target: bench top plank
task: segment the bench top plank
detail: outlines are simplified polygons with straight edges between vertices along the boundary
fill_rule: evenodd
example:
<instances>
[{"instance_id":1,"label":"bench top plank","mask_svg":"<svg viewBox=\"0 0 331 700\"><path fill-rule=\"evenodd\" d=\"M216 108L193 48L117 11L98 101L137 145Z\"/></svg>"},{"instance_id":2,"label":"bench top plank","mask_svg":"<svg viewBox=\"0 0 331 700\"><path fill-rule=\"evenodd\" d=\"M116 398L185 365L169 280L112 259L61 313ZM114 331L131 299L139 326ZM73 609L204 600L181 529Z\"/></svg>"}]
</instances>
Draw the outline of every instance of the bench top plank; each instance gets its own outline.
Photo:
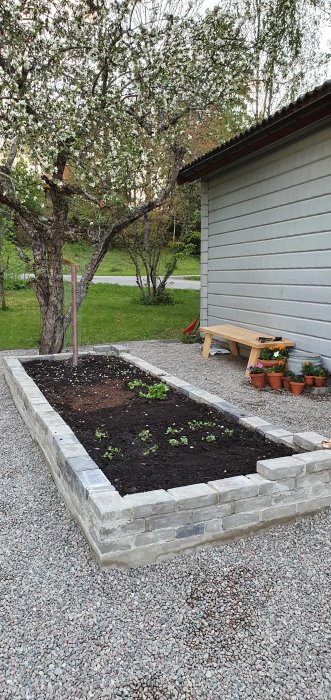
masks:
<instances>
[{"instance_id":1,"label":"bench top plank","mask_svg":"<svg viewBox=\"0 0 331 700\"><path fill-rule=\"evenodd\" d=\"M295 347L295 342L289 340L283 339L279 341L270 341L263 343L257 340L260 336L264 337L268 337L267 333L263 336L262 332L251 331L247 329L227 324L223 325L204 327L200 327L200 332L217 337L243 344L254 348L273 347L278 347L279 345L283 345L287 347Z\"/></svg>"}]
</instances>

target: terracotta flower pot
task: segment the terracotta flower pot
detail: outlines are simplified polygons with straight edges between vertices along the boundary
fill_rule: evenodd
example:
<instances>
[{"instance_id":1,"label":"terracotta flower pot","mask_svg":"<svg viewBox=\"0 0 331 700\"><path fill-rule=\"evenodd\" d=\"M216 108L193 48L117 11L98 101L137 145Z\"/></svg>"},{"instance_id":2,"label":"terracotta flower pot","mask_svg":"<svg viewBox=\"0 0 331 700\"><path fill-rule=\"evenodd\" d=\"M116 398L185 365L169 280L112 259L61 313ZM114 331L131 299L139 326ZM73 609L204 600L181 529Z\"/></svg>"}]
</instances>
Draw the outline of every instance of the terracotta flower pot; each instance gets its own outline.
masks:
<instances>
[{"instance_id":1,"label":"terracotta flower pot","mask_svg":"<svg viewBox=\"0 0 331 700\"><path fill-rule=\"evenodd\" d=\"M260 358L259 358L258 362L263 365L264 368L272 367L278 365L282 365L284 369L285 367L287 362L286 358L285 358L278 360L277 359L271 360L264 360Z\"/></svg>"},{"instance_id":2,"label":"terracotta flower pot","mask_svg":"<svg viewBox=\"0 0 331 700\"><path fill-rule=\"evenodd\" d=\"M281 372L277 373L268 373L268 377L270 386L272 390L280 390L282 387L282 378L283 376Z\"/></svg>"},{"instance_id":3,"label":"terracotta flower pot","mask_svg":"<svg viewBox=\"0 0 331 700\"><path fill-rule=\"evenodd\" d=\"M252 383L254 387L258 389L262 389L264 387L265 381L265 374L266 373L262 372L260 373L250 374L250 378Z\"/></svg>"},{"instance_id":4,"label":"terracotta flower pot","mask_svg":"<svg viewBox=\"0 0 331 700\"><path fill-rule=\"evenodd\" d=\"M310 376L306 375L304 377L304 383L309 386L314 385L314 376Z\"/></svg>"},{"instance_id":5,"label":"terracotta flower pot","mask_svg":"<svg viewBox=\"0 0 331 700\"><path fill-rule=\"evenodd\" d=\"M290 377L288 376L283 376L282 379L283 387L286 391L290 391Z\"/></svg>"},{"instance_id":6,"label":"terracotta flower pot","mask_svg":"<svg viewBox=\"0 0 331 700\"><path fill-rule=\"evenodd\" d=\"M322 377L323 376L315 376L313 378L315 382L315 386L318 387L324 387L326 382L326 376Z\"/></svg>"},{"instance_id":7,"label":"terracotta flower pot","mask_svg":"<svg viewBox=\"0 0 331 700\"><path fill-rule=\"evenodd\" d=\"M296 382L292 382L291 380L290 384L291 390L293 395L301 395L303 392L305 387L305 383L303 381L302 383Z\"/></svg>"}]
</instances>

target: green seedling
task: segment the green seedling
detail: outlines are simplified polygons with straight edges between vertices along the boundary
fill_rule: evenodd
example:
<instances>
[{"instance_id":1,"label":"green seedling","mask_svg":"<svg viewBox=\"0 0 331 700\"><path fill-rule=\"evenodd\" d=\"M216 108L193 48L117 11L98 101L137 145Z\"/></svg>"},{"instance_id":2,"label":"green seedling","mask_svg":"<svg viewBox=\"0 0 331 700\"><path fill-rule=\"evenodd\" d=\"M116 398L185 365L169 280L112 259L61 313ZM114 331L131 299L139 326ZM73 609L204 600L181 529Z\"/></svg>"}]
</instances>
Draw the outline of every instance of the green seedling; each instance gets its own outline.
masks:
<instances>
[{"instance_id":1,"label":"green seedling","mask_svg":"<svg viewBox=\"0 0 331 700\"><path fill-rule=\"evenodd\" d=\"M158 383L160 384L155 384L148 387L147 393L139 392L139 397L146 398L152 400L165 400L169 391L169 387L163 383Z\"/></svg>"},{"instance_id":2,"label":"green seedling","mask_svg":"<svg viewBox=\"0 0 331 700\"><path fill-rule=\"evenodd\" d=\"M186 436L182 436L178 439L174 438L169 439L169 441L168 441L170 445L176 447L182 445L188 445L188 439Z\"/></svg>"},{"instance_id":3,"label":"green seedling","mask_svg":"<svg viewBox=\"0 0 331 700\"><path fill-rule=\"evenodd\" d=\"M169 426L171 427L168 427L165 434L173 434L173 435L181 433L183 430L183 428L176 428Z\"/></svg>"},{"instance_id":4,"label":"green seedling","mask_svg":"<svg viewBox=\"0 0 331 700\"><path fill-rule=\"evenodd\" d=\"M99 440L103 439L108 437L108 433L100 430L97 428L95 431L95 438Z\"/></svg>"},{"instance_id":5,"label":"green seedling","mask_svg":"<svg viewBox=\"0 0 331 700\"><path fill-rule=\"evenodd\" d=\"M147 429L146 430L142 430L138 435L139 438L144 442L148 440L151 436L151 432Z\"/></svg>"},{"instance_id":6,"label":"green seedling","mask_svg":"<svg viewBox=\"0 0 331 700\"><path fill-rule=\"evenodd\" d=\"M150 447L150 448L143 452L143 456L148 456L152 454L155 454L159 448L160 447L156 444Z\"/></svg>"},{"instance_id":7,"label":"green seedling","mask_svg":"<svg viewBox=\"0 0 331 700\"><path fill-rule=\"evenodd\" d=\"M141 387L146 387L147 385L143 382L140 380L135 380L128 382L128 387L131 389L133 389Z\"/></svg>"},{"instance_id":8,"label":"green seedling","mask_svg":"<svg viewBox=\"0 0 331 700\"><path fill-rule=\"evenodd\" d=\"M202 437L202 440L207 442L210 443L215 442L216 440L216 436L213 434L207 434L207 435Z\"/></svg>"},{"instance_id":9,"label":"green seedling","mask_svg":"<svg viewBox=\"0 0 331 700\"><path fill-rule=\"evenodd\" d=\"M106 451L103 455L104 458L106 458L111 461L116 456L122 455L122 452L120 448L109 446Z\"/></svg>"},{"instance_id":10,"label":"green seedling","mask_svg":"<svg viewBox=\"0 0 331 700\"><path fill-rule=\"evenodd\" d=\"M193 430L199 429L207 427L215 427L216 423L212 421L202 421L195 420L191 421L188 421L188 426Z\"/></svg>"},{"instance_id":11,"label":"green seedling","mask_svg":"<svg viewBox=\"0 0 331 700\"><path fill-rule=\"evenodd\" d=\"M234 432L234 431L235 430L231 429L226 428L223 433L223 435L232 436L233 436Z\"/></svg>"}]
</instances>

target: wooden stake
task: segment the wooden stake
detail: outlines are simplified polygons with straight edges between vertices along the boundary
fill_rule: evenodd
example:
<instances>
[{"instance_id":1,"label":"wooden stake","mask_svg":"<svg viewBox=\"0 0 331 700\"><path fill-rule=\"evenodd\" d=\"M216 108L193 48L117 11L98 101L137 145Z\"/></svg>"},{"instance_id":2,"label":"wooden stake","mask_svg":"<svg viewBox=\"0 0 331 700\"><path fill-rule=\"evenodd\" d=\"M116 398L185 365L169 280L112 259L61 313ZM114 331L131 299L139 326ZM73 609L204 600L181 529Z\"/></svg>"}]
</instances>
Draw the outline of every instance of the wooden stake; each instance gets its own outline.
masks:
<instances>
[{"instance_id":1,"label":"wooden stake","mask_svg":"<svg viewBox=\"0 0 331 700\"><path fill-rule=\"evenodd\" d=\"M71 274L72 296L72 347L73 357L72 361L73 367L77 367L78 363L78 340L77 317L77 265L71 261Z\"/></svg>"}]
</instances>

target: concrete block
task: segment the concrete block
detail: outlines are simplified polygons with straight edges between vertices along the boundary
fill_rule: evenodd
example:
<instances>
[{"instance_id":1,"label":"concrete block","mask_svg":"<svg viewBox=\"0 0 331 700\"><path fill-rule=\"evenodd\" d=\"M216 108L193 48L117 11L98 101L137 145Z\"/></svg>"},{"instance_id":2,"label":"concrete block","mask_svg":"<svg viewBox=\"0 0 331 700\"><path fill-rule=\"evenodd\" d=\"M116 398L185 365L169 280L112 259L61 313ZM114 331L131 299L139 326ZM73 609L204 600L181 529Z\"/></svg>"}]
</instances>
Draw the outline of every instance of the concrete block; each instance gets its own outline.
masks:
<instances>
[{"instance_id":1,"label":"concrete block","mask_svg":"<svg viewBox=\"0 0 331 700\"><path fill-rule=\"evenodd\" d=\"M99 530L99 534L101 538L105 539L109 539L122 538L129 535L135 535L139 533L145 532L146 527L146 523L145 519L128 520L128 522L124 522L121 518L117 518L102 526Z\"/></svg>"},{"instance_id":2,"label":"concrete block","mask_svg":"<svg viewBox=\"0 0 331 700\"><path fill-rule=\"evenodd\" d=\"M272 505L272 501L271 496L263 496L261 495L256 497L240 500L235 501L235 513L239 513L250 512L264 508Z\"/></svg>"},{"instance_id":3,"label":"concrete block","mask_svg":"<svg viewBox=\"0 0 331 700\"><path fill-rule=\"evenodd\" d=\"M230 515L232 511L231 507L231 503L225 503L221 505L216 505L208 507L198 508L193 510L192 523L209 521L213 519L217 519L221 520L225 516Z\"/></svg>"},{"instance_id":4,"label":"concrete block","mask_svg":"<svg viewBox=\"0 0 331 700\"><path fill-rule=\"evenodd\" d=\"M301 477L297 477L296 483L297 489L302 487L320 485L329 482L330 472L326 471L321 471L323 472L319 472L307 474Z\"/></svg>"},{"instance_id":5,"label":"concrete block","mask_svg":"<svg viewBox=\"0 0 331 700\"><path fill-rule=\"evenodd\" d=\"M130 520L132 515L131 510L124 502L124 499L120 496L118 492L114 492L109 488L108 488L97 491L90 491L88 495L88 504L100 523L107 523L119 520Z\"/></svg>"},{"instance_id":6,"label":"concrete block","mask_svg":"<svg viewBox=\"0 0 331 700\"><path fill-rule=\"evenodd\" d=\"M264 522L277 520L283 518L290 517L296 514L297 510L297 502L287 504L281 504L272 506L261 511L260 516L261 514L261 521Z\"/></svg>"},{"instance_id":7,"label":"concrete block","mask_svg":"<svg viewBox=\"0 0 331 700\"><path fill-rule=\"evenodd\" d=\"M177 389L186 388L189 392L191 389L191 385L186 381L169 374L166 374L162 375L162 381L163 381L171 387L175 389Z\"/></svg>"},{"instance_id":8,"label":"concrete block","mask_svg":"<svg viewBox=\"0 0 331 700\"><path fill-rule=\"evenodd\" d=\"M66 352L62 353L57 353L52 355L52 360L57 361L61 361L66 360L72 358L72 353L70 352Z\"/></svg>"},{"instance_id":9,"label":"concrete block","mask_svg":"<svg viewBox=\"0 0 331 700\"><path fill-rule=\"evenodd\" d=\"M125 344L108 344L104 345L98 345L93 347L93 351L98 354L114 354L118 355L121 353L129 353L129 349L127 345Z\"/></svg>"},{"instance_id":10,"label":"concrete block","mask_svg":"<svg viewBox=\"0 0 331 700\"><path fill-rule=\"evenodd\" d=\"M186 525L180 527L176 529L176 539L182 539L188 537L193 537L204 534L205 528L205 523L195 523L197 524Z\"/></svg>"},{"instance_id":11,"label":"concrete block","mask_svg":"<svg viewBox=\"0 0 331 700\"><path fill-rule=\"evenodd\" d=\"M317 472L331 469L331 452L328 450L319 450L309 453L302 453L297 455L295 458L305 465L307 473Z\"/></svg>"},{"instance_id":12,"label":"concrete block","mask_svg":"<svg viewBox=\"0 0 331 700\"><path fill-rule=\"evenodd\" d=\"M205 484L201 483L187 486L169 489L168 494L172 496L176 504L176 508L179 510L183 510L216 504L217 500L217 495L215 491Z\"/></svg>"},{"instance_id":13,"label":"concrete block","mask_svg":"<svg viewBox=\"0 0 331 700\"><path fill-rule=\"evenodd\" d=\"M175 529L171 527L165 529L152 531L138 534L134 539L134 546L137 547L164 542L168 542L175 539Z\"/></svg>"},{"instance_id":14,"label":"concrete block","mask_svg":"<svg viewBox=\"0 0 331 700\"><path fill-rule=\"evenodd\" d=\"M152 531L158 529L164 529L168 527L178 527L184 525L190 524L192 516L192 511L188 510L189 511L183 511L179 513L171 513L160 516L153 516L146 519L146 531Z\"/></svg>"},{"instance_id":15,"label":"concrete block","mask_svg":"<svg viewBox=\"0 0 331 700\"><path fill-rule=\"evenodd\" d=\"M275 480L299 476L305 473L305 466L302 461L299 461L299 455L294 457L284 457L265 460L261 460L257 462L257 472L271 480Z\"/></svg>"},{"instance_id":16,"label":"concrete block","mask_svg":"<svg viewBox=\"0 0 331 700\"><path fill-rule=\"evenodd\" d=\"M282 493L276 494L272 497L273 505L284 504L291 504L296 503L299 501L310 499L312 494L312 490L310 486L306 486L308 487L293 490L286 493Z\"/></svg>"},{"instance_id":17,"label":"concrete block","mask_svg":"<svg viewBox=\"0 0 331 700\"><path fill-rule=\"evenodd\" d=\"M225 530L230 530L236 528L244 528L259 523L259 512L253 512L236 514L224 517L222 521L224 531Z\"/></svg>"},{"instance_id":18,"label":"concrete block","mask_svg":"<svg viewBox=\"0 0 331 700\"><path fill-rule=\"evenodd\" d=\"M133 518L145 517L149 517L153 515L160 515L164 513L169 513L175 511L175 500L164 490L163 489L140 493L135 494L131 494L124 496L123 500L126 506L132 510Z\"/></svg>"},{"instance_id":19,"label":"concrete block","mask_svg":"<svg viewBox=\"0 0 331 700\"><path fill-rule=\"evenodd\" d=\"M284 492L288 490L289 486L285 484L274 481L269 480L265 478L261 475L256 473L252 473L254 474L247 475L247 478L254 484L259 487L259 495L267 495L279 492ZM293 478L293 488L295 483Z\"/></svg>"},{"instance_id":20,"label":"concrete block","mask_svg":"<svg viewBox=\"0 0 331 700\"><path fill-rule=\"evenodd\" d=\"M265 432L265 438L269 440L278 444L285 438L292 438L293 441L293 433L290 432L282 429L273 429L273 430Z\"/></svg>"},{"instance_id":21,"label":"concrete block","mask_svg":"<svg viewBox=\"0 0 331 700\"><path fill-rule=\"evenodd\" d=\"M217 519L213 519L206 521L205 526L205 532L206 534L210 534L217 533L223 531L223 522L222 518L215 518Z\"/></svg>"},{"instance_id":22,"label":"concrete block","mask_svg":"<svg viewBox=\"0 0 331 700\"><path fill-rule=\"evenodd\" d=\"M219 502L222 503L226 503L245 498L250 498L258 495L259 491L259 487L251 481L246 476L237 476L224 479L212 481L208 482L208 485L217 491Z\"/></svg>"},{"instance_id":23,"label":"concrete block","mask_svg":"<svg viewBox=\"0 0 331 700\"><path fill-rule=\"evenodd\" d=\"M241 425L242 425L248 429L252 430L256 430L258 428L265 426L271 426L270 422L263 419L258 416L254 416L250 417L244 417L239 421Z\"/></svg>"},{"instance_id":24,"label":"concrete block","mask_svg":"<svg viewBox=\"0 0 331 700\"><path fill-rule=\"evenodd\" d=\"M330 495L322 496L310 499L306 501L299 502L297 505L297 512L301 514L304 513L313 512L317 510L331 506L331 493Z\"/></svg>"},{"instance_id":25,"label":"concrete block","mask_svg":"<svg viewBox=\"0 0 331 700\"><path fill-rule=\"evenodd\" d=\"M75 472L73 480L73 488L79 496L82 496L87 499L90 493L96 490L102 490L107 489L109 482L100 469L96 468L95 470L90 470L79 472Z\"/></svg>"},{"instance_id":26,"label":"concrete block","mask_svg":"<svg viewBox=\"0 0 331 700\"><path fill-rule=\"evenodd\" d=\"M321 447L322 441L327 439L326 437L315 432L304 431L306 432L297 433L293 435L294 444L303 449L308 451L317 450Z\"/></svg>"}]
</instances>

